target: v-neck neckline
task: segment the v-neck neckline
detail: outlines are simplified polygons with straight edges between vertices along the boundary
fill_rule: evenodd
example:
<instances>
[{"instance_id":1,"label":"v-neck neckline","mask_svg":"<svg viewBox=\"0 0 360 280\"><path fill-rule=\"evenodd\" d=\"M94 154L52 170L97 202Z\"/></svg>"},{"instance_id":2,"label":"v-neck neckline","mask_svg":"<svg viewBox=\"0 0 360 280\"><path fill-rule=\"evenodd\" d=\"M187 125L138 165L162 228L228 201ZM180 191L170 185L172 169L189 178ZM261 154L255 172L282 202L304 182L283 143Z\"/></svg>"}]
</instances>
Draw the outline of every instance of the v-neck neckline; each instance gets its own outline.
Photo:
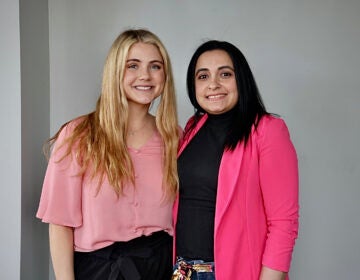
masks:
<instances>
[{"instance_id":1,"label":"v-neck neckline","mask_svg":"<svg viewBox=\"0 0 360 280\"><path fill-rule=\"evenodd\" d=\"M137 148L129 146L127 146L128 149L134 151L134 152L138 152L142 150L148 146L150 142L152 142L155 137L158 133L159 132L155 129L151 135L144 144Z\"/></svg>"}]
</instances>

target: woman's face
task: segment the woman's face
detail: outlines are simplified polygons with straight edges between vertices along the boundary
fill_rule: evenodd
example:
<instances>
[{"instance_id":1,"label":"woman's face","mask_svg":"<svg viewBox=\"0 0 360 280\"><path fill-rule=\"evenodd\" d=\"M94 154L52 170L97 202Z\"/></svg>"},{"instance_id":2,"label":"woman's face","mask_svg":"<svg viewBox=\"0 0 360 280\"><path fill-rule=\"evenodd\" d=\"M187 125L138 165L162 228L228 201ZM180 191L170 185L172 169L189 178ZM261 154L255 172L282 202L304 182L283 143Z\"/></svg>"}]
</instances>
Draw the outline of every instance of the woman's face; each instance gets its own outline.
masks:
<instances>
[{"instance_id":1,"label":"woman's face","mask_svg":"<svg viewBox=\"0 0 360 280\"><path fill-rule=\"evenodd\" d=\"M201 108L210 114L222 114L232 109L238 103L238 93L233 63L229 55L224 50L211 50L200 55L196 64L195 71L195 85L196 99Z\"/></svg>"},{"instance_id":2,"label":"woman's face","mask_svg":"<svg viewBox=\"0 0 360 280\"><path fill-rule=\"evenodd\" d=\"M135 43L130 49L127 58L123 80L123 85L125 93L129 103L144 105L148 105L162 93L165 82L165 76L163 59L157 47L151 44L141 43Z\"/></svg>"}]
</instances>

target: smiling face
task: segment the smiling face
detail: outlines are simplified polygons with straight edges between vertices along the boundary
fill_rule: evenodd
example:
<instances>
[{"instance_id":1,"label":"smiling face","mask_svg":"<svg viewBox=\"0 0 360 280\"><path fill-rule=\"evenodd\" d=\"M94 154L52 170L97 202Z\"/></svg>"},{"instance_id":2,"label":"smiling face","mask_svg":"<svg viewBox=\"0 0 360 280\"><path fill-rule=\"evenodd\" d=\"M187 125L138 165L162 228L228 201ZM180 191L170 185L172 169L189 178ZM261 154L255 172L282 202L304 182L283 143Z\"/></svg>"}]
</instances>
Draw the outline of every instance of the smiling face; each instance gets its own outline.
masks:
<instances>
[{"instance_id":1,"label":"smiling face","mask_svg":"<svg viewBox=\"0 0 360 280\"><path fill-rule=\"evenodd\" d=\"M218 115L229 111L238 103L238 93L233 63L229 55L224 50L210 50L212 51L207 51L200 55L196 64L195 73L195 85L196 99L201 108L205 110L208 113Z\"/></svg>"},{"instance_id":2,"label":"smiling face","mask_svg":"<svg viewBox=\"0 0 360 280\"><path fill-rule=\"evenodd\" d=\"M127 57L123 79L124 90L128 101L129 105L134 104L149 106L153 100L160 96L163 90L165 82L165 75L163 61L162 57L157 47L151 44L141 43L135 43L130 49Z\"/></svg>"}]
</instances>

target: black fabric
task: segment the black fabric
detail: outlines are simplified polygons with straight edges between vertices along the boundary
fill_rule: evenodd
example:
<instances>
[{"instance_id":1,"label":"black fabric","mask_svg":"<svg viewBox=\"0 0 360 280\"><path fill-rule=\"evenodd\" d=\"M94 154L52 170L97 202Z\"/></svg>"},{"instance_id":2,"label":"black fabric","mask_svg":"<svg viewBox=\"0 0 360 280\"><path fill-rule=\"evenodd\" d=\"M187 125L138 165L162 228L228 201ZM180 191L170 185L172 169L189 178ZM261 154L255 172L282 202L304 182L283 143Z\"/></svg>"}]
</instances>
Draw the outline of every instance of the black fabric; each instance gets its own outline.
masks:
<instances>
[{"instance_id":1,"label":"black fabric","mask_svg":"<svg viewBox=\"0 0 360 280\"><path fill-rule=\"evenodd\" d=\"M170 280L172 272L172 237L162 231L153 234L147 237L143 236L127 242L117 242L107 247L91 252L75 252L74 257L75 280L166 280Z\"/></svg>"},{"instance_id":2,"label":"black fabric","mask_svg":"<svg viewBox=\"0 0 360 280\"><path fill-rule=\"evenodd\" d=\"M206 122L182 153L178 160L178 167L180 187L180 196L176 230L176 246L177 250L176 255L189 259L200 259L206 261L214 261L213 247L214 239L214 223L216 199L218 176L219 168L224 148L225 141L231 122L233 112L229 112L221 115L209 115Z\"/></svg>"}]
</instances>

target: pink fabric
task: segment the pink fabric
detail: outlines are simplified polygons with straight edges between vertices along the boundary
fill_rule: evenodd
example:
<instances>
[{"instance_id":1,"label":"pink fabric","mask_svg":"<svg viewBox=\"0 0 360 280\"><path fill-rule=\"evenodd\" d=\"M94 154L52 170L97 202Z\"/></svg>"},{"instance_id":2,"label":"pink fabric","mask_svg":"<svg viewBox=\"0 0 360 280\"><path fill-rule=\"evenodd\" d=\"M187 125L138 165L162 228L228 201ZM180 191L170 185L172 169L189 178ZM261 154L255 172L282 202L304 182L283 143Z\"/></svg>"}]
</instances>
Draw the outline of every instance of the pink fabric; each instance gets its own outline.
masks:
<instances>
[{"instance_id":1,"label":"pink fabric","mask_svg":"<svg viewBox=\"0 0 360 280\"><path fill-rule=\"evenodd\" d=\"M215 229L214 248L216 280L258 280L262 265L273 269L287 272L290 267L292 253L298 230L298 169L296 152L291 141L288 130L283 120L270 116L264 116L260 122L256 131L254 128L246 148L243 144L237 146L233 152L225 151L222 158L219 173L215 220ZM207 119L206 114L199 122L190 136L181 144L179 155ZM178 198L174 206L174 224L176 222L178 203Z\"/></svg>"},{"instance_id":2,"label":"pink fabric","mask_svg":"<svg viewBox=\"0 0 360 280\"><path fill-rule=\"evenodd\" d=\"M64 152L65 146L57 150L58 144L62 142L72 130L73 123L63 129L55 146L47 168L37 216L44 222L67 226L74 228L74 250L79 251L92 251L110 245L116 241L127 241L142 235L149 235L155 231L164 230L173 235L172 218L171 214L173 202L164 202L162 187L163 153L163 143L157 131L144 146L137 150L129 148L130 155L133 162L135 173L135 188L130 184L125 186L124 195L118 198L106 178L97 194L97 181L91 180L88 173L78 177L79 167L76 161L68 157L58 163L58 160Z\"/></svg>"}]
</instances>

